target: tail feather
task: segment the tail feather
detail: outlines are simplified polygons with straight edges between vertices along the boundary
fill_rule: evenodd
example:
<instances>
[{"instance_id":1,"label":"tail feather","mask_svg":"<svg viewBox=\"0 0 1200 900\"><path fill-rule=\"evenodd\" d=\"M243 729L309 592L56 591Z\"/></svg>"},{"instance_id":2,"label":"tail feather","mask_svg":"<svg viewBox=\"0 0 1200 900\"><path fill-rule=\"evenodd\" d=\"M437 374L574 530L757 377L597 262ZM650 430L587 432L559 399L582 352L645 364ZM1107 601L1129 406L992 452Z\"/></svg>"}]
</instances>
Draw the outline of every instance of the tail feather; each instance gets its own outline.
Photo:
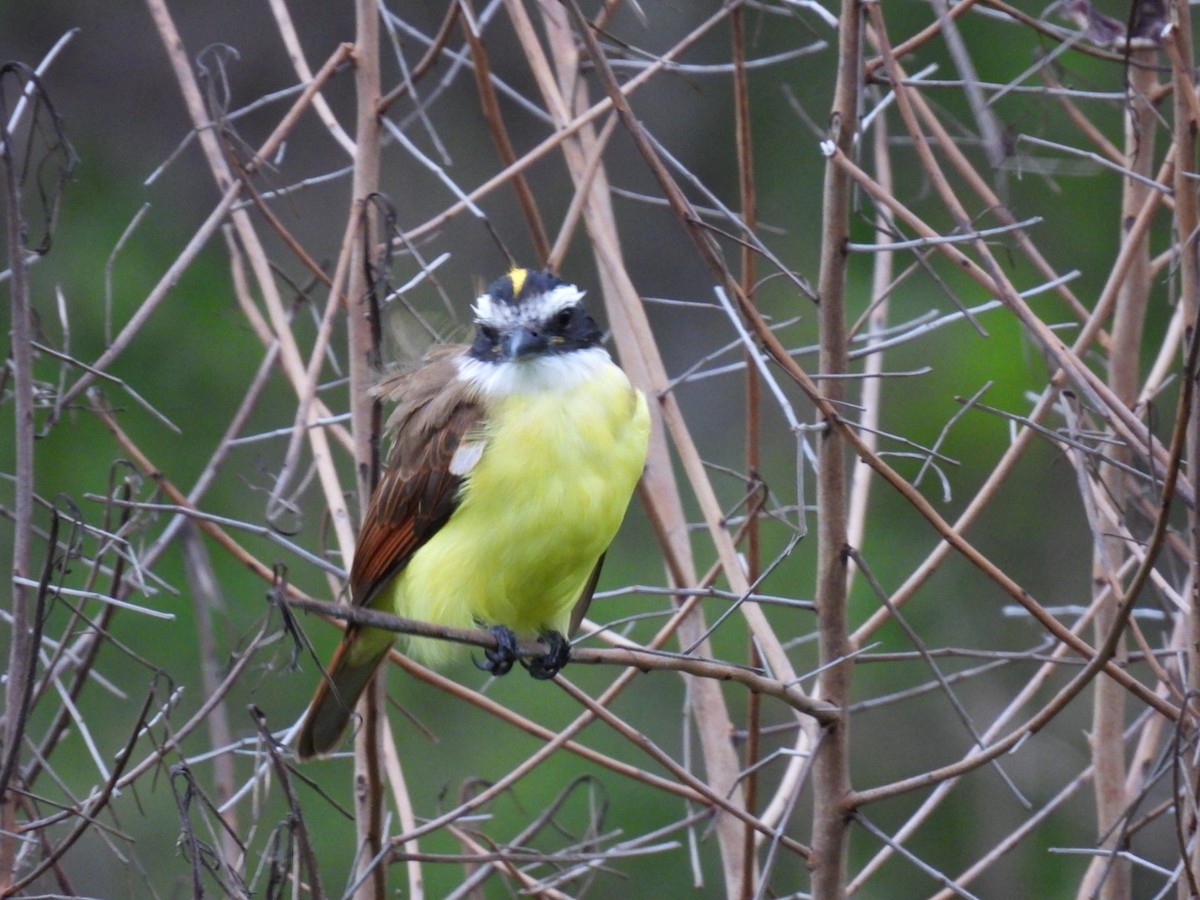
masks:
<instances>
[{"instance_id":1,"label":"tail feather","mask_svg":"<svg viewBox=\"0 0 1200 900\"><path fill-rule=\"evenodd\" d=\"M311 701L298 737L297 750L300 760L306 760L331 753L336 749L347 727L356 704L390 647L389 641L378 652L362 661L352 661L351 648L362 635L352 634L346 636L338 647L327 668L326 676L319 684Z\"/></svg>"}]
</instances>

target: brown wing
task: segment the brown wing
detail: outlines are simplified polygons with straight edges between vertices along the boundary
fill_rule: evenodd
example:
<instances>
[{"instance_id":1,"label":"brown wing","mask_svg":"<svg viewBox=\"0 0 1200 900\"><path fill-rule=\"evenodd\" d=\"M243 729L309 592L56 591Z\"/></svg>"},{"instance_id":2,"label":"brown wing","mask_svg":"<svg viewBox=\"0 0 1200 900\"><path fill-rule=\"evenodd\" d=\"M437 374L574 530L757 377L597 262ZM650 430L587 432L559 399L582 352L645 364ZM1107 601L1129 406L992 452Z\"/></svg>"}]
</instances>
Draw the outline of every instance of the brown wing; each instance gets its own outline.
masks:
<instances>
[{"instance_id":1,"label":"brown wing","mask_svg":"<svg viewBox=\"0 0 1200 900\"><path fill-rule=\"evenodd\" d=\"M463 351L461 347L444 347L431 352L419 369L394 376L377 387L377 393L397 405L388 423L392 444L385 472L370 501L361 529L349 580L354 604L366 605L446 521L457 506L460 485L471 464L478 459L478 450L455 456L466 439L468 448L479 444L483 411L458 380L454 357ZM301 760L323 755L335 750L348 724L353 707L388 650L387 643L374 652L354 651L363 635L358 628L349 627L310 703L297 742Z\"/></svg>"},{"instance_id":2,"label":"brown wing","mask_svg":"<svg viewBox=\"0 0 1200 900\"><path fill-rule=\"evenodd\" d=\"M350 576L353 603L365 606L447 520L456 507L464 473L451 473L451 461L465 438L479 433L484 411L458 379L453 359L463 348L438 348L420 369L395 377L381 385L378 392L398 404L387 424L392 443L384 473L372 497L362 523Z\"/></svg>"}]
</instances>

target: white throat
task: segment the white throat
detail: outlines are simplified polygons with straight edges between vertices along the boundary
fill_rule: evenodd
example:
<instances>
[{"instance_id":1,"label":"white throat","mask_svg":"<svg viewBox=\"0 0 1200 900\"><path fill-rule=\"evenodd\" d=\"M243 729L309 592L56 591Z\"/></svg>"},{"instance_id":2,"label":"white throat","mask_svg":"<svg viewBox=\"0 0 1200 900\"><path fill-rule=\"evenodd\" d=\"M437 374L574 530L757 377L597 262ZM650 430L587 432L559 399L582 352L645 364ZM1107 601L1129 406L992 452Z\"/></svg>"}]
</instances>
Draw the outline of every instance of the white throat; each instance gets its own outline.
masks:
<instances>
[{"instance_id":1,"label":"white throat","mask_svg":"<svg viewBox=\"0 0 1200 900\"><path fill-rule=\"evenodd\" d=\"M494 398L550 392L567 392L594 378L613 363L607 351L599 346L559 354L549 353L532 358L499 362L485 362L464 354L457 361L459 377L483 394Z\"/></svg>"}]
</instances>

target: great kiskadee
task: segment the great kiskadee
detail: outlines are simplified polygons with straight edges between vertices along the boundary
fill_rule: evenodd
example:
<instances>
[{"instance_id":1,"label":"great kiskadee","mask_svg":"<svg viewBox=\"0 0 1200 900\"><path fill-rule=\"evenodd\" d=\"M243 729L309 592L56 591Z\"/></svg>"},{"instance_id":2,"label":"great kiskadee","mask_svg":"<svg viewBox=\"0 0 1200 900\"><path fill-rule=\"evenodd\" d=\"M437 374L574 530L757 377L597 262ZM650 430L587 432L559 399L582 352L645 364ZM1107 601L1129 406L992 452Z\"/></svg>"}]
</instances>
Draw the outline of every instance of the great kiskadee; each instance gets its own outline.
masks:
<instances>
[{"instance_id":1,"label":"great kiskadee","mask_svg":"<svg viewBox=\"0 0 1200 900\"><path fill-rule=\"evenodd\" d=\"M540 638L550 653L527 663L534 677L551 678L570 655L566 638L584 617L606 551L621 522L645 462L649 428L647 403L601 345L602 332L580 303L584 292L547 272L514 269L489 287L474 305L476 331L472 345L435 347L416 369L391 376L378 387L378 395L397 406L387 422L391 452L363 520L349 580L351 601L421 621L463 628L487 626L497 638L499 649L486 651L486 670L503 675L516 659L516 638ZM298 741L301 759L335 750L356 702L397 636L389 631L349 627L308 709ZM406 649L415 658L433 665L449 662L457 645L429 638L411 638Z\"/></svg>"}]
</instances>

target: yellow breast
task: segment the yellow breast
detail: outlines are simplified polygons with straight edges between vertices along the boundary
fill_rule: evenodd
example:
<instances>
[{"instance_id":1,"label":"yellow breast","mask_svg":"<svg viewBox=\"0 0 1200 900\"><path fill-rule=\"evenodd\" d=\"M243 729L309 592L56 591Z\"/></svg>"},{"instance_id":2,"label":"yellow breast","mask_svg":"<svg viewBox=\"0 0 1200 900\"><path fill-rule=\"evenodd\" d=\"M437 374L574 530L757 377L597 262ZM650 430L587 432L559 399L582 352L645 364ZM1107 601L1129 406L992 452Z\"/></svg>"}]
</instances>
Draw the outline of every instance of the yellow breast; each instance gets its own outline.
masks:
<instances>
[{"instance_id":1,"label":"yellow breast","mask_svg":"<svg viewBox=\"0 0 1200 900\"><path fill-rule=\"evenodd\" d=\"M577 384L497 396L489 404L485 451L464 482L459 506L447 522L415 555L375 604L410 618L465 628L478 624L507 626L522 637L533 637L547 628L566 634L571 612L594 566L615 535L645 463L649 424L645 399L610 360ZM409 652L433 664L453 656L454 645L439 641L412 640Z\"/></svg>"}]
</instances>

